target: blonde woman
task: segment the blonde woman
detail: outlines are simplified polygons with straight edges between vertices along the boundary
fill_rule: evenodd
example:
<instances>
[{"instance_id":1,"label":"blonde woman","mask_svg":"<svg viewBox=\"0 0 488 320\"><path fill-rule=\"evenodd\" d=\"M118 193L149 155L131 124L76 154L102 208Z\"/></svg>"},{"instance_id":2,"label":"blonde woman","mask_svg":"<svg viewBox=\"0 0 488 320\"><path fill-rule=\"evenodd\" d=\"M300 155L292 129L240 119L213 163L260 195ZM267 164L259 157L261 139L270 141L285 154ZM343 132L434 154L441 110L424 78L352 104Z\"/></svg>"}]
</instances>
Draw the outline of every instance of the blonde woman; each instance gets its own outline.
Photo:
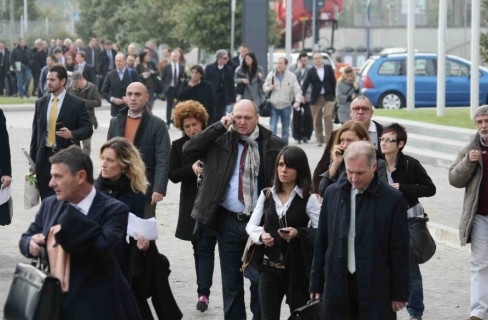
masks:
<instances>
[{"instance_id":1,"label":"blonde woman","mask_svg":"<svg viewBox=\"0 0 488 320\"><path fill-rule=\"evenodd\" d=\"M136 147L128 139L117 137L109 140L103 144L100 151L101 167L101 172L95 184L97 189L129 206L129 212L133 213L139 217L144 219L145 195L148 187L148 183L145 173L145 165ZM124 273L137 300L142 319L154 319L147 301L147 290L148 284L154 283L157 276L149 271L148 265L158 256L164 263L158 266L158 272L169 274L169 262L164 256L159 254L154 241L149 241L142 238L134 239L130 237L128 242L122 241L119 252L119 262ZM158 291L165 295L165 310L162 310L160 305L153 302L154 308L159 316L163 311L170 319L181 319L181 313L173 297L168 281L159 277L157 283ZM155 295L151 292L154 301Z\"/></svg>"},{"instance_id":2,"label":"blonde woman","mask_svg":"<svg viewBox=\"0 0 488 320\"><path fill-rule=\"evenodd\" d=\"M350 66L345 67L341 76L338 81L336 89L336 95L338 106L338 117L340 124L352 119L349 111L351 102L360 94L360 90L357 78L353 68Z\"/></svg>"}]
</instances>

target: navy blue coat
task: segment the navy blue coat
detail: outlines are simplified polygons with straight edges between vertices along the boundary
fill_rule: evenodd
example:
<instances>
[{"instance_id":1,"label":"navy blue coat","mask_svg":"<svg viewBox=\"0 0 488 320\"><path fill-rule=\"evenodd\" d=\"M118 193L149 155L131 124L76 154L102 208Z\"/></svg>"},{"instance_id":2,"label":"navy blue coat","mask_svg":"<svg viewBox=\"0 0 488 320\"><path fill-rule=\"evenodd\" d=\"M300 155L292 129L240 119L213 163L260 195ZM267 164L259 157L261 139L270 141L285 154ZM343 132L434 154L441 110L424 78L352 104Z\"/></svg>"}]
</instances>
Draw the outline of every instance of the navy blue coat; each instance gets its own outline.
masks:
<instances>
[{"instance_id":1,"label":"navy blue coat","mask_svg":"<svg viewBox=\"0 0 488 320\"><path fill-rule=\"evenodd\" d=\"M54 238L71 257L69 291L63 295L62 308L62 313L66 319L73 320L140 319L138 308L132 293L116 259L116 251L126 233L128 217L128 209L126 205L97 191L89 212L85 215L66 202L57 201L56 196L48 197L43 201L34 221L22 236L19 244L22 254L27 257L32 257L29 253L29 243L33 235L41 233L47 236L51 227L60 223L61 229Z\"/></svg>"},{"instance_id":2,"label":"navy blue coat","mask_svg":"<svg viewBox=\"0 0 488 320\"><path fill-rule=\"evenodd\" d=\"M391 307L391 301L407 301L409 290L409 239L406 203L402 194L379 179L376 173L374 179L366 190L356 198L356 236L355 241L356 271L358 290L360 320L397 319ZM319 293L324 292L324 319L333 319L342 320L349 319L348 279L347 258L351 200L350 199L351 185L344 173L337 182L329 187L325 192L318 226L311 274L310 292Z\"/></svg>"}]
</instances>

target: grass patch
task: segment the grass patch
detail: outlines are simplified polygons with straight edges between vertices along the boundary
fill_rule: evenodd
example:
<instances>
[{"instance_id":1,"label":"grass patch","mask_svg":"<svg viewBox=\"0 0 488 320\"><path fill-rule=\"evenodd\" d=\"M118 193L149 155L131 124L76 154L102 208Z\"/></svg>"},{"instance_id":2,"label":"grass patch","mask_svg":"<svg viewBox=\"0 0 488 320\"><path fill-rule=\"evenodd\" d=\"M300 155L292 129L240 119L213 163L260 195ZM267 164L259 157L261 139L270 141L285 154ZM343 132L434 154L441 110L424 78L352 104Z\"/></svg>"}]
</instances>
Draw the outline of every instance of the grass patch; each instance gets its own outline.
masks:
<instances>
[{"instance_id":1,"label":"grass patch","mask_svg":"<svg viewBox=\"0 0 488 320\"><path fill-rule=\"evenodd\" d=\"M32 98L26 98L22 99L18 97L0 97L0 105L19 104L35 104L36 99Z\"/></svg>"},{"instance_id":2,"label":"grass patch","mask_svg":"<svg viewBox=\"0 0 488 320\"><path fill-rule=\"evenodd\" d=\"M474 122L470 118L470 107L464 107L462 108L446 108L444 117L437 117L435 108L419 108L410 112L405 109L396 110L376 109L374 111L374 115L416 121L442 125L473 129L475 128Z\"/></svg>"}]
</instances>

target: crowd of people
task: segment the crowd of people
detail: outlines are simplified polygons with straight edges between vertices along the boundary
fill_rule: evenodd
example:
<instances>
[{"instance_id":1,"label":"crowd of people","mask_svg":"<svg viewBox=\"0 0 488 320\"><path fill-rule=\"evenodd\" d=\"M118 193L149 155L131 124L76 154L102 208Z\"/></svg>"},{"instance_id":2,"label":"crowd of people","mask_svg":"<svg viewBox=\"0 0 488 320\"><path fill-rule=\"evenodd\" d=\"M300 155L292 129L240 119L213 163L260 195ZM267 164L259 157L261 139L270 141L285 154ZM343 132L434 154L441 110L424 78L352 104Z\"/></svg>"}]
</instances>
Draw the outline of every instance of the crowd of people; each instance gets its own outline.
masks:
<instances>
[{"instance_id":1,"label":"crowd of people","mask_svg":"<svg viewBox=\"0 0 488 320\"><path fill-rule=\"evenodd\" d=\"M138 235L125 239L129 212L143 219L156 217L156 204L166 197L169 180L181 184L178 220L174 236L192 243L197 283L195 308L203 313L209 308L214 266L215 248L218 243L222 282L223 318L245 320L244 278L249 278L252 319L279 319L284 296L291 312L311 300L322 299L323 319L396 319L396 313L406 307L411 319L422 319L424 310L422 278L418 264L410 257L408 218L425 215L418 198L434 196L436 187L420 162L402 152L407 142L407 129L396 123L384 127L373 120L373 105L360 91L352 68L346 68L337 83L331 66L323 62L323 53L313 53L313 66L307 65L308 55L304 52L290 70L287 58L279 58L276 69L265 73L253 52L243 43L234 59L227 50L217 50L213 64L188 68L182 49L166 49L160 60L151 40L140 50L132 43L124 54L109 41L104 41L102 51L94 37L86 48L81 40L53 41L50 48L42 39L34 52L21 39L7 60L16 67L3 74L10 94L14 74L20 98L29 96L30 73L38 80L31 94L39 96L35 108L30 151L42 203L34 221L20 238L20 251L27 257L38 257L40 247L47 245L49 233L70 257L69 291L62 298L62 316L66 319L154 319L147 298L152 297L153 308L159 319L181 319L183 315L174 300L168 279L170 271L168 259L159 253L155 242ZM474 141L461 152L449 172L450 183L467 189L463 218L462 241L473 243L472 319L486 319L486 295L481 283L486 283L486 228L488 176L481 168L488 166L488 105L478 109L474 119L479 132ZM111 105L111 118L106 141L98 151L102 170L94 180L90 138L98 125L94 110L101 105L102 95ZM306 153L298 146L288 146L292 113L293 135L298 143L309 142L313 129L318 146L325 146L322 157L312 172ZM269 129L260 124L259 107L267 94L273 105ZM2 152L0 172L3 189L11 182L10 154ZM166 100L166 122L152 112L155 99L163 94ZM4 116L0 111L0 149L9 148ZM341 127L334 131L332 124L336 100ZM170 124L183 134L171 143L169 133ZM5 44L0 41L0 58L7 57ZM34 65L42 51L46 65ZM278 120L282 125L281 137L277 136Z\"/></svg>"}]
</instances>

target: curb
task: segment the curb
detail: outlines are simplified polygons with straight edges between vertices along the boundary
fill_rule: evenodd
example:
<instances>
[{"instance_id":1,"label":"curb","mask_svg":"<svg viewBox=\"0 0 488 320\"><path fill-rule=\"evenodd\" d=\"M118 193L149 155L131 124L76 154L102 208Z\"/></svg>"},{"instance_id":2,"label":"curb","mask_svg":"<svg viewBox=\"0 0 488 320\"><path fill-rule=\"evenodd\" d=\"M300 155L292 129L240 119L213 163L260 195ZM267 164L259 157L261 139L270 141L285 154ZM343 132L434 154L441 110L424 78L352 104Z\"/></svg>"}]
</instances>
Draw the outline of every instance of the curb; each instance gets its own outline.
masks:
<instances>
[{"instance_id":1,"label":"curb","mask_svg":"<svg viewBox=\"0 0 488 320\"><path fill-rule=\"evenodd\" d=\"M470 245L462 246L460 245L459 234L459 230L456 228L454 228L433 222L428 221L427 226L432 236L436 242L441 243L470 253Z\"/></svg>"}]
</instances>

